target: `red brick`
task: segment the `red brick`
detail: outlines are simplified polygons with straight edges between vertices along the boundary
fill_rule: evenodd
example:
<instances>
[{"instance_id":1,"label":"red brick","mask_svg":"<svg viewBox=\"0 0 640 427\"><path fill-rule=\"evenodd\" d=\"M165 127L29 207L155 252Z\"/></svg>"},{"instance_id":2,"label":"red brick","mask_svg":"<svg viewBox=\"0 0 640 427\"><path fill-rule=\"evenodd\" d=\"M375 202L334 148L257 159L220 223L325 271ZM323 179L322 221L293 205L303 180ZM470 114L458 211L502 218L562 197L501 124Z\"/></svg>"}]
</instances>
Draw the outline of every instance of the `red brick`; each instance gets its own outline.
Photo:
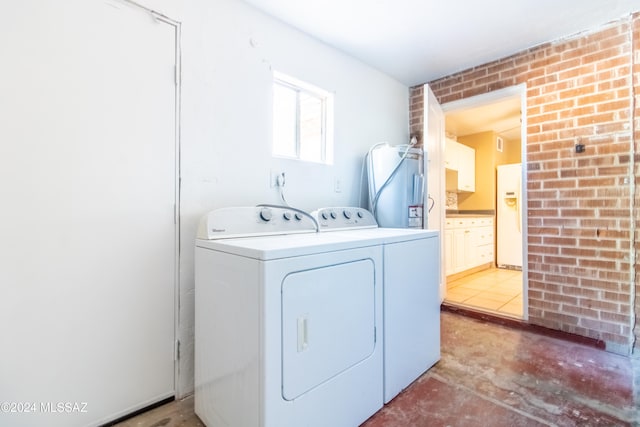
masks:
<instances>
[{"instance_id":1,"label":"red brick","mask_svg":"<svg viewBox=\"0 0 640 427\"><path fill-rule=\"evenodd\" d=\"M529 301L530 306L538 308L545 310L559 311L560 309L560 305L561 304L550 301L548 301L540 299L530 298Z\"/></svg>"},{"instance_id":2,"label":"red brick","mask_svg":"<svg viewBox=\"0 0 640 427\"><path fill-rule=\"evenodd\" d=\"M609 322L594 320L586 318L581 318L579 324L582 326L595 330L613 333L620 333L621 329L621 325L617 323L613 323Z\"/></svg>"},{"instance_id":3,"label":"red brick","mask_svg":"<svg viewBox=\"0 0 640 427\"><path fill-rule=\"evenodd\" d=\"M599 71L623 66L628 65L629 57L625 56L616 57L596 63L596 70Z\"/></svg>"},{"instance_id":4,"label":"red brick","mask_svg":"<svg viewBox=\"0 0 640 427\"><path fill-rule=\"evenodd\" d=\"M544 256L544 262L549 264L568 265L576 265L578 261L574 258L569 257L553 256Z\"/></svg>"},{"instance_id":5,"label":"red brick","mask_svg":"<svg viewBox=\"0 0 640 427\"><path fill-rule=\"evenodd\" d=\"M559 191L558 197L563 198L591 198L595 197L596 191L594 188L577 188L575 189L564 189Z\"/></svg>"},{"instance_id":6,"label":"red brick","mask_svg":"<svg viewBox=\"0 0 640 427\"><path fill-rule=\"evenodd\" d=\"M617 183L614 177L599 177L601 178L596 178L582 179L578 180L578 187L594 187L613 186Z\"/></svg>"},{"instance_id":7,"label":"red brick","mask_svg":"<svg viewBox=\"0 0 640 427\"><path fill-rule=\"evenodd\" d=\"M578 227L579 223L578 224L578 219L574 218L548 218L544 217L542 223L544 226L551 227L555 226L560 227Z\"/></svg>"},{"instance_id":8,"label":"red brick","mask_svg":"<svg viewBox=\"0 0 640 427\"><path fill-rule=\"evenodd\" d=\"M597 257L597 251L593 249L581 248L561 248L560 254L564 256L572 256L577 258L588 257Z\"/></svg>"},{"instance_id":9,"label":"red brick","mask_svg":"<svg viewBox=\"0 0 640 427\"><path fill-rule=\"evenodd\" d=\"M575 208L578 204L578 200L566 199L553 199L551 200L544 200L543 204L542 204L544 208Z\"/></svg>"},{"instance_id":10,"label":"red brick","mask_svg":"<svg viewBox=\"0 0 640 427\"><path fill-rule=\"evenodd\" d=\"M572 179L561 179L559 180L549 180L543 182L543 188L548 189L557 189L576 188L576 180Z\"/></svg>"},{"instance_id":11,"label":"red brick","mask_svg":"<svg viewBox=\"0 0 640 427\"><path fill-rule=\"evenodd\" d=\"M601 297L600 291L596 290L577 287L572 287L566 286L568 287L563 287L562 292L567 295L571 295L583 298L586 298L595 300Z\"/></svg>"},{"instance_id":12,"label":"red brick","mask_svg":"<svg viewBox=\"0 0 640 427\"><path fill-rule=\"evenodd\" d=\"M573 324L578 325L580 317L555 312L551 311L546 311L544 315L546 319L555 321L562 325Z\"/></svg>"},{"instance_id":13,"label":"red brick","mask_svg":"<svg viewBox=\"0 0 640 427\"><path fill-rule=\"evenodd\" d=\"M559 113L559 119L574 118L588 115L593 114L596 110L596 106L592 105L589 105L578 108L573 108L569 110L561 111ZM599 104L602 105L604 104Z\"/></svg>"},{"instance_id":14,"label":"red brick","mask_svg":"<svg viewBox=\"0 0 640 427\"><path fill-rule=\"evenodd\" d=\"M590 115L581 117L577 119L577 126L586 126L594 124L605 123L610 122L615 120L614 114L610 112L609 113L595 114Z\"/></svg>"},{"instance_id":15,"label":"red brick","mask_svg":"<svg viewBox=\"0 0 640 427\"><path fill-rule=\"evenodd\" d=\"M613 261L596 260L586 259L579 259L578 262L580 266L585 267L597 269L603 269L616 270L616 263Z\"/></svg>"},{"instance_id":16,"label":"red brick","mask_svg":"<svg viewBox=\"0 0 640 427\"><path fill-rule=\"evenodd\" d=\"M578 307L567 304L563 304L562 308L564 312L569 313L575 315L580 318L590 318L596 320L600 319L600 311L582 307Z\"/></svg>"},{"instance_id":17,"label":"red brick","mask_svg":"<svg viewBox=\"0 0 640 427\"><path fill-rule=\"evenodd\" d=\"M559 230L558 228L550 227L528 227L528 232L529 236L538 235L559 235Z\"/></svg>"},{"instance_id":18,"label":"red brick","mask_svg":"<svg viewBox=\"0 0 640 427\"><path fill-rule=\"evenodd\" d=\"M578 245L583 247L587 247L612 248L616 248L617 244L616 245L617 240L594 239L579 239Z\"/></svg>"},{"instance_id":19,"label":"red brick","mask_svg":"<svg viewBox=\"0 0 640 427\"><path fill-rule=\"evenodd\" d=\"M593 210L589 209L562 209L560 213L562 217L593 217Z\"/></svg>"},{"instance_id":20,"label":"red brick","mask_svg":"<svg viewBox=\"0 0 640 427\"><path fill-rule=\"evenodd\" d=\"M528 251L530 254L555 255L559 254L559 248L555 247L545 246L539 246L529 244Z\"/></svg>"}]
</instances>

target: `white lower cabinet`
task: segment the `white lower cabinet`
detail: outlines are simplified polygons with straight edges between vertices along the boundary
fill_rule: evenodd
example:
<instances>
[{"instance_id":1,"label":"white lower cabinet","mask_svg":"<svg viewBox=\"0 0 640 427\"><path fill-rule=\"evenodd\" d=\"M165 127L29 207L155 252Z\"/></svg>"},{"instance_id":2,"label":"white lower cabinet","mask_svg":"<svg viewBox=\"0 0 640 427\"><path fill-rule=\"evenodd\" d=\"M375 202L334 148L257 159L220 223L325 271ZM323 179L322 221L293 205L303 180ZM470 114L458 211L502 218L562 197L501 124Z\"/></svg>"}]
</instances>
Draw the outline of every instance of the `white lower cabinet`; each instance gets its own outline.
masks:
<instances>
[{"instance_id":1,"label":"white lower cabinet","mask_svg":"<svg viewBox=\"0 0 640 427\"><path fill-rule=\"evenodd\" d=\"M494 230L493 225L489 226L479 226L475 232L476 243L475 241L476 253L476 262L478 266L490 262L494 262ZM490 223L493 223L492 219Z\"/></svg>"},{"instance_id":2,"label":"white lower cabinet","mask_svg":"<svg viewBox=\"0 0 640 427\"><path fill-rule=\"evenodd\" d=\"M444 255L445 269L446 275L450 275L454 270L454 254L453 229L445 228L444 233L444 243L445 251Z\"/></svg>"},{"instance_id":3,"label":"white lower cabinet","mask_svg":"<svg viewBox=\"0 0 640 427\"><path fill-rule=\"evenodd\" d=\"M453 254L453 272L464 270L466 253L465 248L465 230L461 229L453 229L453 246L452 250Z\"/></svg>"},{"instance_id":4,"label":"white lower cabinet","mask_svg":"<svg viewBox=\"0 0 640 427\"><path fill-rule=\"evenodd\" d=\"M480 217L471 216L467 217L451 217L446 219L444 235L445 245L445 267L446 275L458 273L494 261L494 229L492 217Z\"/></svg>"}]
</instances>

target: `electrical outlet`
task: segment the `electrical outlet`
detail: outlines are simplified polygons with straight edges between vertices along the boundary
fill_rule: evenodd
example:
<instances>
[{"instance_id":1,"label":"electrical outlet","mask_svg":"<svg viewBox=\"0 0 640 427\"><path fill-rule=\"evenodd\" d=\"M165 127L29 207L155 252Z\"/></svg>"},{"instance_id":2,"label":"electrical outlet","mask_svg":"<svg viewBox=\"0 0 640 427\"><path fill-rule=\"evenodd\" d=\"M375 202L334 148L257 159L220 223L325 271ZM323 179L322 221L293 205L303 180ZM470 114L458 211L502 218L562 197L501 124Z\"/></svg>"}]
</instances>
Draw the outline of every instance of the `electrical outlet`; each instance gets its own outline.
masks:
<instances>
[{"instance_id":1,"label":"electrical outlet","mask_svg":"<svg viewBox=\"0 0 640 427\"><path fill-rule=\"evenodd\" d=\"M341 193L342 189L342 180L338 177L334 177L334 192L337 193Z\"/></svg>"},{"instance_id":2,"label":"electrical outlet","mask_svg":"<svg viewBox=\"0 0 640 427\"><path fill-rule=\"evenodd\" d=\"M271 170L270 173L270 187L272 188L277 187L279 186L278 181L279 176L283 176L285 172L276 170Z\"/></svg>"}]
</instances>

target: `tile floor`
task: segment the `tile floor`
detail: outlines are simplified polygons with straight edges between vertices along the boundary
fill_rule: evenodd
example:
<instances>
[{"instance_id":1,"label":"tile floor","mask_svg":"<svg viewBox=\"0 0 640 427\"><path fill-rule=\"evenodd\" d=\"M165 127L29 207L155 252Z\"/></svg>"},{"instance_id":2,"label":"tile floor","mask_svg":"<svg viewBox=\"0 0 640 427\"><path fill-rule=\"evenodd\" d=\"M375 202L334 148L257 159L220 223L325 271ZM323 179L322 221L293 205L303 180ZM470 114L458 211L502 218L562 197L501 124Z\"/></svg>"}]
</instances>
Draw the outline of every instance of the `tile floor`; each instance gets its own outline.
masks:
<instances>
[{"instance_id":1,"label":"tile floor","mask_svg":"<svg viewBox=\"0 0 640 427\"><path fill-rule=\"evenodd\" d=\"M491 268L447 283L447 293L445 301L457 305L479 309L486 311L517 318L523 318L522 275L521 271Z\"/></svg>"},{"instance_id":2,"label":"tile floor","mask_svg":"<svg viewBox=\"0 0 640 427\"><path fill-rule=\"evenodd\" d=\"M507 327L447 312L441 312L441 359L438 363L364 423L361 427L401 427L480 426L501 427L526 426L640 426L640 390L632 384L640 382L640 359L631 359L586 346L531 332ZM199 427L203 425L193 411L193 397L171 403L117 425L121 427Z\"/></svg>"}]
</instances>

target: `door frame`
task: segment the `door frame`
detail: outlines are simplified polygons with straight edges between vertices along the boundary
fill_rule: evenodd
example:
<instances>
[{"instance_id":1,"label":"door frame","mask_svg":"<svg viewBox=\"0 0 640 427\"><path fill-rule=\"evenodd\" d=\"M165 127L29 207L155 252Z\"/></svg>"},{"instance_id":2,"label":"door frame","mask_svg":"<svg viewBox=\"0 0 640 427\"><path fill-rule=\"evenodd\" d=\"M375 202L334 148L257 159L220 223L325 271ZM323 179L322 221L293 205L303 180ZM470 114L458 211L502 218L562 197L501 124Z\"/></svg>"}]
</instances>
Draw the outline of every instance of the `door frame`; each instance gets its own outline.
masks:
<instances>
[{"instance_id":1,"label":"door frame","mask_svg":"<svg viewBox=\"0 0 640 427\"><path fill-rule=\"evenodd\" d=\"M119 0L124 3L147 12L155 21L170 25L174 30L174 89L174 128L175 152L174 156L175 162L175 179L174 186L175 190L174 207L174 237L175 241L174 256L174 393L177 398L183 398L186 392L180 389L180 339L180 267L181 223L181 197L181 107L181 22L167 16L131 0Z\"/></svg>"},{"instance_id":2,"label":"door frame","mask_svg":"<svg viewBox=\"0 0 640 427\"><path fill-rule=\"evenodd\" d=\"M446 271L442 261L445 255L445 239L444 235L445 223L445 206L441 201L446 199L445 186L444 156L445 130L444 112L429 85L425 84L423 88L423 101L424 105L422 134L424 155L424 171L427 182L424 189L424 213L425 219L424 228L438 230L440 237L440 270L438 280L440 304L444 301L446 294Z\"/></svg>"},{"instance_id":3,"label":"door frame","mask_svg":"<svg viewBox=\"0 0 640 427\"><path fill-rule=\"evenodd\" d=\"M521 158L522 170L521 174L522 190L522 253L523 263L522 267L523 295L523 320L528 322L528 240L527 213L528 209L527 202L528 198L527 189L527 169L526 165L527 153L527 146L526 131L527 127L526 102L527 87L525 83L462 99L440 105L445 115L454 111L489 105L508 98L520 97L521 113ZM443 210L442 215L446 214Z\"/></svg>"}]
</instances>

